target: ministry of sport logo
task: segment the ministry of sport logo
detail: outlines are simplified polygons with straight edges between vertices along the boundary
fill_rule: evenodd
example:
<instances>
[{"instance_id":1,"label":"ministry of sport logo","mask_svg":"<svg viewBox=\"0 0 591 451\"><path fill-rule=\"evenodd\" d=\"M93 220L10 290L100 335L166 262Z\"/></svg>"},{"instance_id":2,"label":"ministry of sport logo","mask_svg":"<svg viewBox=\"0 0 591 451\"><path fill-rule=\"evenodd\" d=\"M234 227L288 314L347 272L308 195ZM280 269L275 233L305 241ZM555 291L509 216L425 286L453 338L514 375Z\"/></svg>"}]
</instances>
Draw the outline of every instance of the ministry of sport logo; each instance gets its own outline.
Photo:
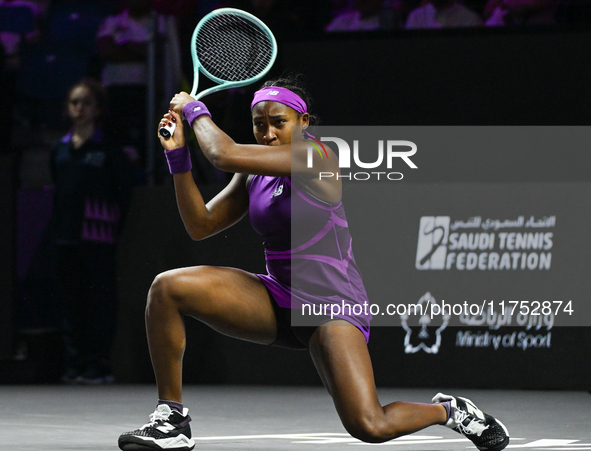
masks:
<instances>
[{"instance_id":1,"label":"ministry of sport logo","mask_svg":"<svg viewBox=\"0 0 591 451\"><path fill-rule=\"evenodd\" d=\"M441 333L448 326L451 316L449 313L443 311L441 315L433 315L434 306L439 306L439 304L433 297L429 291L421 297L417 303L413 314L409 314L410 311L400 315L401 324L405 332L404 347L405 354L413 354L422 351L429 354L437 354L441 346ZM421 312L419 317L417 312Z\"/></svg>"},{"instance_id":2,"label":"ministry of sport logo","mask_svg":"<svg viewBox=\"0 0 591 451\"><path fill-rule=\"evenodd\" d=\"M554 242L554 228L556 224L556 216L530 217L523 216L507 219L483 218L477 215L466 220L452 220L450 216L424 216L420 218L415 268L421 270L550 270L552 259L552 249Z\"/></svg>"}]
</instances>

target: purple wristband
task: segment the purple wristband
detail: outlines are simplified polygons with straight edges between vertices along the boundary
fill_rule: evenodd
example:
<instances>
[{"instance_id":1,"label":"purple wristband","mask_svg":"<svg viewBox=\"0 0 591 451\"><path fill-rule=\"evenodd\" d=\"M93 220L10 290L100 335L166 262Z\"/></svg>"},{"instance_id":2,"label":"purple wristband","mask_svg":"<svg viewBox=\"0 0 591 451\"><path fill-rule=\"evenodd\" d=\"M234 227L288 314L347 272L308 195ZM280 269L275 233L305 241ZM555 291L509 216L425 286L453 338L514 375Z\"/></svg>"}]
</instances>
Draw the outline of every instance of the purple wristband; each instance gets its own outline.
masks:
<instances>
[{"instance_id":1,"label":"purple wristband","mask_svg":"<svg viewBox=\"0 0 591 451\"><path fill-rule=\"evenodd\" d=\"M169 169L171 174L178 174L187 172L192 169L192 165L189 148L186 145L182 147L164 152L168 163Z\"/></svg>"},{"instance_id":2,"label":"purple wristband","mask_svg":"<svg viewBox=\"0 0 591 451\"><path fill-rule=\"evenodd\" d=\"M183 114L187 121L190 126L192 126L193 121L200 116L205 115L209 116L211 119L211 115L204 103L200 101L192 101L185 105L182 110Z\"/></svg>"}]
</instances>

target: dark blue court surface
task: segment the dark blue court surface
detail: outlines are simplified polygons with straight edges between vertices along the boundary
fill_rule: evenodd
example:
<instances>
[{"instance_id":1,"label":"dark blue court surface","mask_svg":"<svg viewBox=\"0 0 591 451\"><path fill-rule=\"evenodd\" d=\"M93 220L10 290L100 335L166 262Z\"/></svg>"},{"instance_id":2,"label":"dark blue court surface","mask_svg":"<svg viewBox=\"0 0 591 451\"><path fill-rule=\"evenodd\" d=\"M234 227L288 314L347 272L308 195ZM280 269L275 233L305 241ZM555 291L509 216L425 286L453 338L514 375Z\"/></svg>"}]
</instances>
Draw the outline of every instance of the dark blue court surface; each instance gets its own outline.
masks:
<instances>
[{"instance_id":1,"label":"dark blue court surface","mask_svg":"<svg viewBox=\"0 0 591 451\"><path fill-rule=\"evenodd\" d=\"M329 397L322 388L234 386L187 386L184 393L184 403L189 407L197 450L231 449L250 450L338 450L363 447L382 446L394 449L427 451L476 449L470 442L451 430L437 426L379 445L365 444L350 437L342 427ZM0 418L2 426L1 450L19 451L116 450L119 433L137 428L148 421L148 416L155 408L156 392L153 386L115 385L98 387L38 386L0 386ZM537 391L440 390L446 393L456 394L470 398L483 410L499 418L509 429L512 441L507 449L546 450L591 450L591 395L585 392ZM428 402L438 390L412 389L384 389L379 392L383 404L397 400Z\"/></svg>"}]
</instances>

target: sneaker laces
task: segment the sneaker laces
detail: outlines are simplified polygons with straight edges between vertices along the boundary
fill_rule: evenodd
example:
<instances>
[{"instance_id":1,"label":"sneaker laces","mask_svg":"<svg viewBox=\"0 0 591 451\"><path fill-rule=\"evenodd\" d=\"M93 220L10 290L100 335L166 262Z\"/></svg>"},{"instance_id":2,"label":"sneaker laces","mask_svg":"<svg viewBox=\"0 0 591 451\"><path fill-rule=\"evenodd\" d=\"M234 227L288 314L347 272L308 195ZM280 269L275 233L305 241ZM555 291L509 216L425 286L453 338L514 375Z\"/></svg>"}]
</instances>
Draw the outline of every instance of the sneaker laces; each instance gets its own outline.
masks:
<instances>
[{"instance_id":1,"label":"sneaker laces","mask_svg":"<svg viewBox=\"0 0 591 451\"><path fill-rule=\"evenodd\" d=\"M141 427L142 430L146 428L155 426L158 421L162 420L166 420L170 417L170 412L163 411L158 409L157 408L154 412L149 415L149 419L150 419L149 423L146 424Z\"/></svg>"},{"instance_id":2,"label":"sneaker laces","mask_svg":"<svg viewBox=\"0 0 591 451\"><path fill-rule=\"evenodd\" d=\"M482 433L489 428L489 425L485 425L483 421L477 418L475 418L471 415L464 411L456 410L456 414L454 419L460 432L465 435L474 435L481 436ZM471 419L467 426L462 423L467 419Z\"/></svg>"}]
</instances>

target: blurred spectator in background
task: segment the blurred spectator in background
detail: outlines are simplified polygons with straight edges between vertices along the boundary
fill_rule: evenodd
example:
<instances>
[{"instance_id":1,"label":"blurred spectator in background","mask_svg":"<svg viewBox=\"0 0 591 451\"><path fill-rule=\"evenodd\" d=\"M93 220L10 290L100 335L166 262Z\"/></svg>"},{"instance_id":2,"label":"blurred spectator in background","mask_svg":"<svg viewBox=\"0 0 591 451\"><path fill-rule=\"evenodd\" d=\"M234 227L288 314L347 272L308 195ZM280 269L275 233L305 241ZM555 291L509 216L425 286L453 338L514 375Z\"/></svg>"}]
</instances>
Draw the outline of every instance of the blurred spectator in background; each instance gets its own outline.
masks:
<instances>
[{"instance_id":1,"label":"blurred spectator in background","mask_svg":"<svg viewBox=\"0 0 591 451\"><path fill-rule=\"evenodd\" d=\"M21 33L10 31L0 31L0 42L4 50L6 57L7 70L17 70L19 63L19 54L21 47L25 42L30 43L38 41L40 37L40 30L42 27L42 23L47 14L50 4L50 0L0 0L0 7L5 6L22 6L30 9L33 15L34 21L34 29L26 33Z\"/></svg>"},{"instance_id":2,"label":"blurred spectator in background","mask_svg":"<svg viewBox=\"0 0 591 451\"><path fill-rule=\"evenodd\" d=\"M7 24L11 30L0 29L0 103L2 107L0 111L0 132L4 143L0 148L0 153L8 153L12 151L11 146L14 126L14 119L13 112L16 101L16 76L21 64L21 52L24 45L39 42L41 34L42 22L46 15L50 0L0 0L0 8L22 7L30 10L30 20L19 24L31 29L23 30L16 30L20 27L15 24ZM5 14L3 10L0 14Z\"/></svg>"},{"instance_id":3,"label":"blurred spectator in background","mask_svg":"<svg viewBox=\"0 0 591 451\"><path fill-rule=\"evenodd\" d=\"M232 7L244 10L253 14L263 21L271 29L278 41L301 37L302 33L320 33L328 21L330 6L328 0L220 0L220 7Z\"/></svg>"},{"instance_id":4,"label":"blurred spectator in background","mask_svg":"<svg viewBox=\"0 0 591 451\"><path fill-rule=\"evenodd\" d=\"M557 23L556 16L558 5L558 0L489 0L485 8L484 14L487 26L524 25L553 25Z\"/></svg>"},{"instance_id":5,"label":"blurred spectator in background","mask_svg":"<svg viewBox=\"0 0 591 451\"><path fill-rule=\"evenodd\" d=\"M371 0L367 1L357 0L349 1L337 0L332 2L333 7L332 11L334 19L324 28L328 32L355 31L388 30L402 28L403 20L408 11L408 7L404 0Z\"/></svg>"},{"instance_id":6,"label":"blurred spectator in background","mask_svg":"<svg viewBox=\"0 0 591 451\"><path fill-rule=\"evenodd\" d=\"M97 39L97 50L103 66L102 73L102 82L108 88L111 116L106 128L124 145L125 151L138 168L145 162L147 109L147 66L148 44L152 37L152 29L156 27L157 33L165 34L165 25L159 16L155 27L153 27L152 4L151 0L123 0L121 13L106 18L99 28Z\"/></svg>"},{"instance_id":7,"label":"blurred spectator in background","mask_svg":"<svg viewBox=\"0 0 591 451\"><path fill-rule=\"evenodd\" d=\"M410 12L407 18L406 25L406 29L427 28L467 27L477 27L483 25L483 20L478 14L455 0L430 0L430 1L416 8Z\"/></svg>"},{"instance_id":8,"label":"blurred spectator in background","mask_svg":"<svg viewBox=\"0 0 591 451\"><path fill-rule=\"evenodd\" d=\"M51 169L54 187L53 215L49 225L56 248L58 280L63 303L65 354L64 382L103 383L112 381L110 354L116 328L117 294L116 279L116 245L130 199L131 189L131 176L127 159L117 141L107 139L101 126L107 110L106 90L97 80L84 79L70 89L67 99L67 114L72 126L69 132L54 144L51 151Z\"/></svg>"},{"instance_id":9,"label":"blurred spectator in background","mask_svg":"<svg viewBox=\"0 0 591 451\"><path fill-rule=\"evenodd\" d=\"M355 0L353 8L343 10L326 26L325 31L329 32L346 31L363 31L376 30L380 28L380 16L383 8L384 0Z\"/></svg>"}]
</instances>

